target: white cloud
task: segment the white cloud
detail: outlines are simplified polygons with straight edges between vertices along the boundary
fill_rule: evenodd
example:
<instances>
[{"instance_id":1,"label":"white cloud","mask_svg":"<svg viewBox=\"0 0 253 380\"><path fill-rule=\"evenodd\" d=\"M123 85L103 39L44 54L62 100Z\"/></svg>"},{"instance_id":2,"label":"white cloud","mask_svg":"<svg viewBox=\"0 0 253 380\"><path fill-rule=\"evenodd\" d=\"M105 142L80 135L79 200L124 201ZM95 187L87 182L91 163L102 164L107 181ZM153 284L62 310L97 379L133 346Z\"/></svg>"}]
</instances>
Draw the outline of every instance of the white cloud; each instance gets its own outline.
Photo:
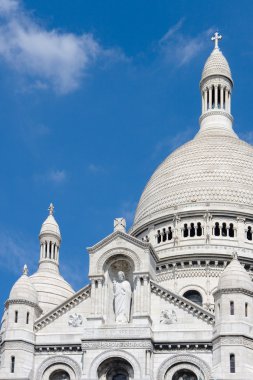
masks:
<instances>
[{"instance_id":1,"label":"white cloud","mask_svg":"<svg viewBox=\"0 0 253 380\"><path fill-rule=\"evenodd\" d=\"M92 163L91 162L88 166L88 171L94 174L101 173L105 172L104 171L103 167L99 165Z\"/></svg>"},{"instance_id":2,"label":"white cloud","mask_svg":"<svg viewBox=\"0 0 253 380\"><path fill-rule=\"evenodd\" d=\"M63 184L67 179L67 174L65 170L56 169L52 169L47 172L43 174L36 174L34 175L34 179L35 181L43 184L44 183L49 183L57 185Z\"/></svg>"},{"instance_id":3,"label":"white cloud","mask_svg":"<svg viewBox=\"0 0 253 380\"><path fill-rule=\"evenodd\" d=\"M0 232L0 254L1 266L7 269L13 273L21 275L24 264L27 264L31 274L36 267L36 263L39 258L39 246L35 246L33 242L21 235L15 234L7 232Z\"/></svg>"},{"instance_id":4,"label":"white cloud","mask_svg":"<svg viewBox=\"0 0 253 380\"><path fill-rule=\"evenodd\" d=\"M63 170L51 170L48 174L48 179L53 182L57 184L64 182L66 179L66 172Z\"/></svg>"},{"instance_id":5,"label":"white cloud","mask_svg":"<svg viewBox=\"0 0 253 380\"><path fill-rule=\"evenodd\" d=\"M166 33L159 41L159 48L164 57L166 61L171 61L176 62L177 65L180 66L187 64L205 48L207 39L215 29L211 28L206 30L194 37L186 35L182 32L182 27L185 19L181 19L178 23L171 27Z\"/></svg>"},{"instance_id":6,"label":"white cloud","mask_svg":"<svg viewBox=\"0 0 253 380\"><path fill-rule=\"evenodd\" d=\"M8 13L16 11L18 9L19 5L17 0L1 0L0 3L0 14L8 14Z\"/></svg>"},{"instance_id":7,"label":"white cloud","mask_svg":"<svg viewBox=\"0 0 253 380\"><path fill-rule=\"evenodd\" d=\"M34 87L42 89L52 86L56 92L64 94L74 90L79 86L82 79L95 59L102 56L106 59L111 59L115 60L115 55L121 59L122 53L112 49L104 50L90 33L84 34L79 36L72 33L66 33L56 30L47 30L33 20L21 7L20 2L13 0L0 0L0 57L12 68L30 78L33 79Z\"/></svg>"}]
</instances>

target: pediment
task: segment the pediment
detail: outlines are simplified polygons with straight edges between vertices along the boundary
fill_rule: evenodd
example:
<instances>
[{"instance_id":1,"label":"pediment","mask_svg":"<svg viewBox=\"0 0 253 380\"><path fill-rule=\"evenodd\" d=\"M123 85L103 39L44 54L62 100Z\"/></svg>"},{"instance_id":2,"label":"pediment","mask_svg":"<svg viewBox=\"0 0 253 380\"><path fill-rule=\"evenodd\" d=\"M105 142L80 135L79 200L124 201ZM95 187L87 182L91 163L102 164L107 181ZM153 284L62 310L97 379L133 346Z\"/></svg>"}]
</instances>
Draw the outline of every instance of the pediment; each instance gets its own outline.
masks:
<instances>
[{"instance_id":1,"label":"pediment","mask_svg":"<svg viewBox=\"0 0 253 380\"><path fill-rule=\"evenodd\" d=\"M195 319L200 320L209 325L214 325L215 319L214 314L208 311L202 307L179 295L169 290L162 287L154 281L150 281L151 288L151 292L162 299L165 305L167 304L175 307L183 311ZM176 318L172 313L168 318L168 324L170 324L169 318L171 318L171 323L176 322L176 319L173 322L173 318ZM166 325L166 320L164 322Z\"/></svg>"},{"instance_id":2,"label":"pediment","mask_svg":"<svg viewBox=\"0 0 253 380\"><path fill-rule=\"evenodd\" d=\"M61 317L68 313L73 309L78 307L83 301L90 297L91 290L91 286L87 285L81 289L68 299L61 304L50 311L46 314L37 319L34 324L34 328L35 332L37 332L42 329L51 324Z\"/></svg>"},{"instance_id":3,"label":"pediment","mask_svg":"<svg viewBox=\"0 0 253 380\"><path fill-rule=\"evenodd\" d=\"M95 245L91 247L87 247L88 253L92 254L100 250L106 246L117 240L121 240L129 243L130 244L135 246L144 250L148 250L149 251L157 258L157 256L151 244L147 242L144 242L124 232L120 231L116 231L106 237L99 242L95 244Z\"/></svg>"}]
</instances>

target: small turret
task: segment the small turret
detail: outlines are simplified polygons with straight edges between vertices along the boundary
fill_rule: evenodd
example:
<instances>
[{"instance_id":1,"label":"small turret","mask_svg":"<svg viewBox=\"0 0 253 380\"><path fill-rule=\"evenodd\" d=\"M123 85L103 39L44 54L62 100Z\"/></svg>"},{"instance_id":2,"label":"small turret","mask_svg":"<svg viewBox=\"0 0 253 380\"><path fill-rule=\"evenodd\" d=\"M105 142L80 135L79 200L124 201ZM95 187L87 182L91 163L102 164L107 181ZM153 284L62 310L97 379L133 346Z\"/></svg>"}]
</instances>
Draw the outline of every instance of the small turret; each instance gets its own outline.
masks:
<instances>
[{"instance_id":1,"label":"small turret","mask_svg":"<svg viewBox=\"0 0 253 380\"><path fill-rule=\"evenodd\" d=\"M252 333L253 327L253 284L248 273L239 262L237 253L233 253L233 258L231 262L220 276L217 290L214 294L215 306L215 326L213 336L213 358L214 378L229 380L232 375L234 379L242 379L247 380L252 379L245 374L245 365L253 371L252 361L249 360L250 356L250 350L246 340L251 341L253 337Z\"/></svg>"},{"instance_id":2,"label":"small turret","mask_svg":"<svg viewBox=\"0 0 253 380\"><path fill-rule=\"evenodd\" d=\"M21 277L16 282L12 288L8 299L5 305L4 321L5 325L1 333L4 343L1 358L2 365L1 366L0 379L4 379L9 378L10 374L16 374L15 379L18 375L21 378L28 378L34 357L33 353L35 341L35 337L33 329L34 322L40 315L42 311L38 305L38 298L37 293L28 275L28 269L25 264Z\"/></svg>"}]
</instances>

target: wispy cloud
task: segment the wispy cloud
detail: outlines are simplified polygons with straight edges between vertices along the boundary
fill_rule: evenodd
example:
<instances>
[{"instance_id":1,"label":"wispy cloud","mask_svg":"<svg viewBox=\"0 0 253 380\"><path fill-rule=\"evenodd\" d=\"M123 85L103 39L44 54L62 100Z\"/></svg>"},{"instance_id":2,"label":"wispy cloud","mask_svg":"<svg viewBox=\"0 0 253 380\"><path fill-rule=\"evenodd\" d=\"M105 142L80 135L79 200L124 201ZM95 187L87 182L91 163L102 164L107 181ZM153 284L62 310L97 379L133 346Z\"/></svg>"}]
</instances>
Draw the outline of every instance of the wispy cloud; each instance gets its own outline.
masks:
<instances>
[{"instance_id":1,"label":"wispy cloud","mask_svg":"<svg viewBox=\"0 0 253 380\"><path fill-rule=\"evenodd\" d=\"M244 140L250 144L253 144L253 131L248 131L244 133L240 133L240 137Z\"/></svg>"},{"instance_id":2,"label":"wispy cloud","mask_svg":"<svg viewBox=\"0 0 253 380\"><path fill-rule=\"evenodd\" d=\"M50 183L57 185L63 184L67 179L67 174L65 170L57 169L52 169L47 172L43 174L44 173L36 174L34 175L34 179L36 182L45 183L49 182Z\"/></svg>"},{"instance_id":3,"label":"wispy cloud","mask_svg":"<svg viewBox=\"0 0 253 380\"><path fill-rule=\"evenodd\" d=\"M0 0L0 59L4 60L11 68L24 75L32 80L33 87L40 89L51 87L58 93L65 94L74 90L80 86L81 81L95 60L102 57L106 60L122 59L123 53L118 49L103 49L101 45L97 42L93 35L88 33L80 35L76 35L72 33L65 33L58 30L48 30L40 25L32 19L31 15L25 12L18 0Z\"/></svg>"},{"instance_id":4,"label":"wispy cloud","mask_svg":"<svg viewBox=\"0 0 253 380\"><path fill-rule=\"evenodd\" d=\"M131 200L127 200L125 201L124 201L119 209L119 213L118 217L122 217L126 219L127 224L127 228L129 228L132 224L134 219L135 211L137 206L137 202L129 201Z\"/></svg>"},{"instance_id":5,"label":"wispy cloud","mask_svg":"<svg viewBox=\"0 0 253 380\"><path fill-rule=\"evenodd\" d=\"M159 154L161 154L165 149L167 154L168 154L176 149L180 146L187 142L191 138L192 138L195 132L196 132L195 129L191 128L187 128L173 136L169 136L164 138L156 144L154 150L153 157L155 157Z\"/></svg>"},{"instance_id":6,"label":"wispy cloud","mask_svg":"<svg viewBox=\"0 0 253 380\"><path fill-rule=\"evenodd\" d=\"M35 244L26 237L15 233L10 233L7 231L0 233L0 254L1 266L8 269L12 273L21 275L24 264L27 264L31 274L34 270L39 257L39 246ZM35 254L37 251L37 255Z\"/></svg>"},{"instance_id":7,"label":"wispy cloud","mask_svg":"<svg viewBox=\"0 0 253 380\"><path fill-rule=\"evenodd\" d=\"M183 33L182 28L184 23L184 19L180 19L178 23L172 26L160 40L158 45L161 53L166 61L172 61L176 63L178 67L182 66L188 63L195 57L205 48L206 44L206 40L208 36L210 36L214 29L210 28L202 32L196 36L190 36Z\"/></svg>"},{"instance_id":8,"label":"wispy cloud","mask_svg":"<svg viewBox=\"0 0 253 380\"><path fill-rule=\"evenodd\" d=\"M88 171L94 174L100 173L104 173L105 171L105 169L100 165L92 163L91 162L88 166Z\"/></svg>"}]
</instances>

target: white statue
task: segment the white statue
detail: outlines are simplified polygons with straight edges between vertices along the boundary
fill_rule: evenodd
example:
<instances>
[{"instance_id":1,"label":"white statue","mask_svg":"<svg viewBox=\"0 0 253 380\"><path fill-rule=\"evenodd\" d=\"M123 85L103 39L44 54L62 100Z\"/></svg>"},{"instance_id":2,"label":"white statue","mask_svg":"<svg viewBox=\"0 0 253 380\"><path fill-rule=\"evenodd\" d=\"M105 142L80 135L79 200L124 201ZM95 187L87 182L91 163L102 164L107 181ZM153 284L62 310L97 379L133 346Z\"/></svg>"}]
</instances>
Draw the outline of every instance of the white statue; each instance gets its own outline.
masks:
<instances>
[{"instance_id":1,"label":"white statue","mask_svg":"<svg viewBox=\"0 0 253 380\"><path fill-rule=\"evenodd\" d=\"M113 283L114 305L115 319L117 323L128 323L129 321L130 315L131 297L132 293L130 283L125 279L125 275L124 272L120 271L118 273L118 282L114 279Z\"/></svg>"}]
</instances>

